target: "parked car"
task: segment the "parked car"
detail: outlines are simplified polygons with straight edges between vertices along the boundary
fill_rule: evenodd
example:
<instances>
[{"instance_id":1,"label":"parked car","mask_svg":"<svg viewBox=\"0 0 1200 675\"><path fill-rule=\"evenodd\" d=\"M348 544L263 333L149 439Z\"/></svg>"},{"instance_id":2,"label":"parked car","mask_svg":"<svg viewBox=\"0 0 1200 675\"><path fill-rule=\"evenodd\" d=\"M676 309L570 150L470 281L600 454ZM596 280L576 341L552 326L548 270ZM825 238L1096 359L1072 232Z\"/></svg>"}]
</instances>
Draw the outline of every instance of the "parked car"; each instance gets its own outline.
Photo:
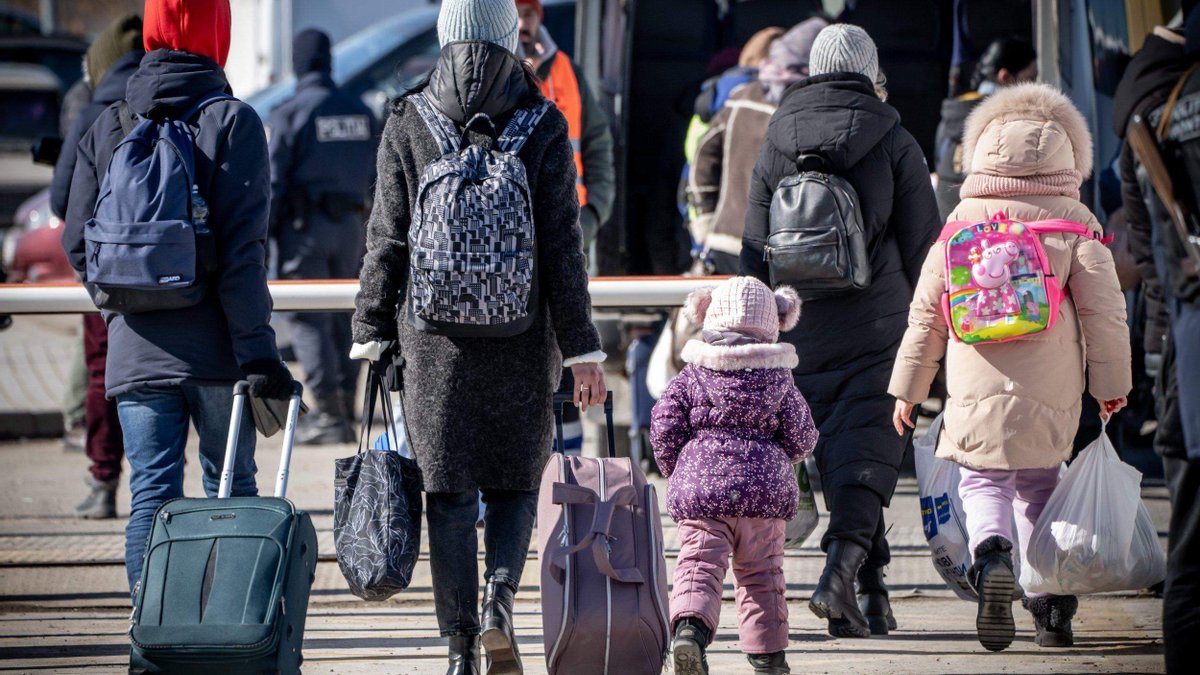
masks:
<instances>
[{"instance_id":1,"label":"parked car","mask_svg":"<svg viewBox=\"0 0 1200 675\"><path fill-rule=\"evenodd\" d=\"M29 149L44 136L58 136L60 106L62 89L60 81L50 69L44 66L21 63L0 63L0 231L8 229L13 223L15 212L20 204L37 191L49 185L52 175L52 167L34 164Z\"/></svg>"},{"instance_id":2,"label":"parked car","mask_svg":"<svg viewBox=\"0 0 1200 675\"><path fill-rule=\"evenodd\" d=\"M48 68L58 79L60 93L64 93L77 81L82 77L82 61L88 46L87 42L78 38L62 35L1 35L0 40L0 62L32 64Z\"/></svg>"},{"instance_id":3,"label":"parked car","mask_svg":"<svg viewBox=\"0 0 1200 675\"><path fill-rule=\"evenodd\" d=\"M337 84L358 97L371 108L380 119L384 117L388 101L414 86L433 68L440 50L436 32L436 25L439 8L435 5L405 12L367 28L337 43L333 48L332 77ZM564 52L572 54L575 27L574 0L546 0L545 5L545 25ZM265 119L273 109L291 96L295 87L295 78L287 78L247 97L246 101Z\"/></svg>"}]
</instances>

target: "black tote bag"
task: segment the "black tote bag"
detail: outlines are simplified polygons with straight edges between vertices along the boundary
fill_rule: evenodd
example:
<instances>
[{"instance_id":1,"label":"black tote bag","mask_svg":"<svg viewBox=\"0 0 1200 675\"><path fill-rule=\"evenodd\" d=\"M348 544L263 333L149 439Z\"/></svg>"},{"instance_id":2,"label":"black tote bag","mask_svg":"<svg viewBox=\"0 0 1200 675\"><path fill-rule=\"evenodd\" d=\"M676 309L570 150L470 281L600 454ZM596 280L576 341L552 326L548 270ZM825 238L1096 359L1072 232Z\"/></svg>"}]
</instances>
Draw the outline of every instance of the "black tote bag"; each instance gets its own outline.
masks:
<instances>
[{"instance_id":1,"label":"black tote bag","mask_svg":"<svg viewBox=\"0 0 1200 675\"><path fill-rule=\"evenodd\" d=\"M417 462L399 454L391 398L383 376L373 366L368 374L359 450L355 455L335 461L334 539L339 566L352 592L362 599L373 601L385 600L409 585L419 552L422 509L422 478ZM376 399L380 399L390 451L370 450L372 421Z\"/></svg>"}]
</instances>

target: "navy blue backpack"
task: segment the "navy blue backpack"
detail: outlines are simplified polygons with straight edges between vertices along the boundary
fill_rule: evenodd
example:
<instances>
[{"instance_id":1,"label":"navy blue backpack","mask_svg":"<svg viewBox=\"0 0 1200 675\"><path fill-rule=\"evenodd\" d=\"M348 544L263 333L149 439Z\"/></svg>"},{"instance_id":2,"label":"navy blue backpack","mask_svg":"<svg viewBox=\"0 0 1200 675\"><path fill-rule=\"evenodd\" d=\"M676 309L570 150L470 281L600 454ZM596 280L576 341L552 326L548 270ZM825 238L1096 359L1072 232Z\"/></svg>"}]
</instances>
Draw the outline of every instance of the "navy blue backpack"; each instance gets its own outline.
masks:
<instances>
[{"instance_id":1,"label":"navy blue backpack","mask_svg":"<svg viewBox=\"0 0 1200 675\"><path fill-rule=\"evenodd\" d=\"M216 246L207 222L208 208L195 182L194 137L188 123L209 104L233 98L219 92L202 99L177 119L136 119L123 101L119 110L124 137L112 154L93 214L85 228L86 274L85 285L97 308L124 314L185 308L198 304L206 295L207 279L216 267Z\"/></svg>"}]
</instances>

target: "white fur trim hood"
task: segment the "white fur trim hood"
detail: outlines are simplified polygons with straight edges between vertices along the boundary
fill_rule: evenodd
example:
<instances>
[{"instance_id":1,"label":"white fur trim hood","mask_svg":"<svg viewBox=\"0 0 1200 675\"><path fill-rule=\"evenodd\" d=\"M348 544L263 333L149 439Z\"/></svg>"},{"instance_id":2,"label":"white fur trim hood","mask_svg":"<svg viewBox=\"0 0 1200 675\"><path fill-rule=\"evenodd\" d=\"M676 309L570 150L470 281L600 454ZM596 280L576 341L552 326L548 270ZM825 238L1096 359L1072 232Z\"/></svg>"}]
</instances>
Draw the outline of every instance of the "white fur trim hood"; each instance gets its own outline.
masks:
<instances>
[{"instance_id":1,"label":"white fur trim hood","mask_svg":"<svg viewBox=\"0 0 1200 675\"><path fill-rule=\"evenodd\" d=\"M724 346L710 345L700 340L690 340L685 345L681 353L682 360L686 363L693 364L717 371L729 371L755 369L794 369L798 364L798 358L794 346L788 343L760 344L751 344L735 346Z\"/></svg>"},{"instance_id":2,"label":"white fur trim hood","mask_svg":"<svg viewBox=\"0 0 1200 675\"><path fill-rule=\"evenodd\" d=\"M1085 119L1069 98L1050 85L1039 83L1025 83L1001 89L978 105L968 116L963 133L963 162L965 171L1004 175L1027 175L1068 168L1076 169L1085 178L1091 174L1093 167L1093 150L1092 139ZM1069 143L1071 155L1062 157L1055 156L1064 145L1063 139Z\"/></svg>"}]
</instances>

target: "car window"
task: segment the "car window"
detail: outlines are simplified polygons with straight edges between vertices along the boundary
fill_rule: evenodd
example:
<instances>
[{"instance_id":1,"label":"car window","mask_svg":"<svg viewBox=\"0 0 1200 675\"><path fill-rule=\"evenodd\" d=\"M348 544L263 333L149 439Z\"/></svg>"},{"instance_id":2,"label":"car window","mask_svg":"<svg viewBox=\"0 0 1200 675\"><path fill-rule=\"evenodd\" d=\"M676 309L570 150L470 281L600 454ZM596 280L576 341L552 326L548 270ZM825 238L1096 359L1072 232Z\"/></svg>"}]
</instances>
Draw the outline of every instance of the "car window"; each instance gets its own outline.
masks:
<instances>
[{"instance_id":1,"label":"car window","mask_svg":"<svg viewBox=\"0 0 1200 675\"><path fill-rule=\"evenodd\" d=\"M52 91L33 91L5 90L0 98L0 138L6 141L17 141L24 142L44 136L56 135L58 131L59 103L57 94Z\"/></svg>"},{"instance_id":2,"label":"car window","mask_svg":"<svg viewBox=\"0 0 1200 675\"><path fill-rule=\"evenodd\" d=\"M422 81L435 65L440 52L436 31L431 30L410 40L390 55L379 60L362 74L347 84L346 91L359 97L382 118L387 102L412 88Z\"/></svg>"}]
</instances>

